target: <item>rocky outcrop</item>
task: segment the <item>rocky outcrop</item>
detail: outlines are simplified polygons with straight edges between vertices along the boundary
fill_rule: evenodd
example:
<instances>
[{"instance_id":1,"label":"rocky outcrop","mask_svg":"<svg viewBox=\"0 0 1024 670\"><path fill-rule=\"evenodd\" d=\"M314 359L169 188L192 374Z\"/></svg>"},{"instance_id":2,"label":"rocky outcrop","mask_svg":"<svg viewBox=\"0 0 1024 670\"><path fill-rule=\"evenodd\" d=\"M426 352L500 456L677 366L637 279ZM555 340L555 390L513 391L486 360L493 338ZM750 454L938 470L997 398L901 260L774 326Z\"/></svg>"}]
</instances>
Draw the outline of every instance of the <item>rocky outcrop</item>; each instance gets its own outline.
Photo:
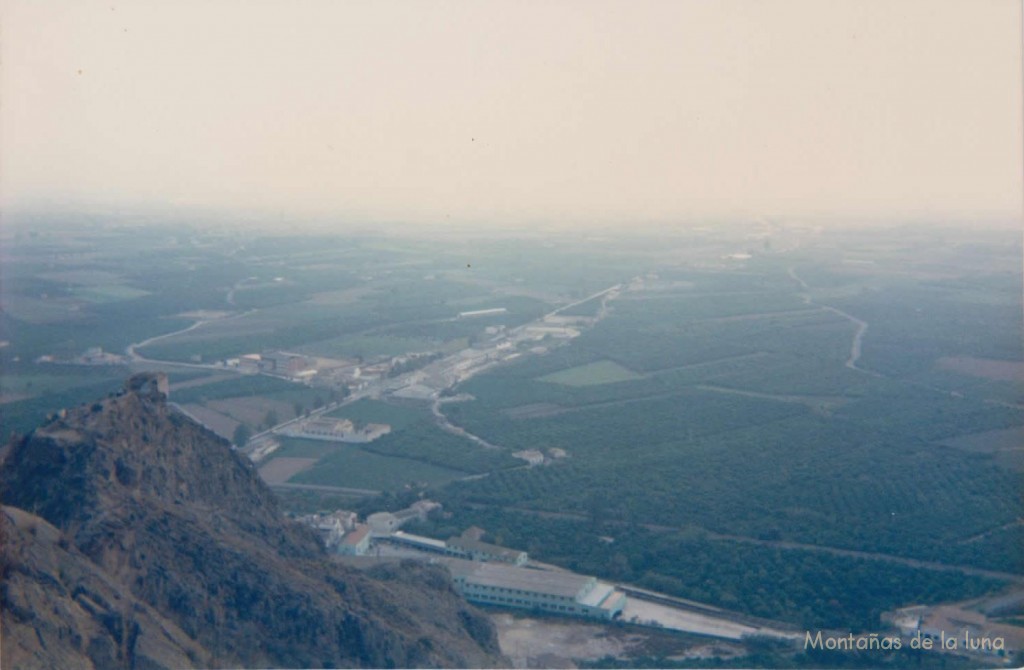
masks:
<instances>
[{"instance_id":1,"label":"rocky outcrop","mask_svg":"<svg viewBox=\"0 0 1024 670\"><path fill-rule=\"evenodd\" d=\"M0 595L3 605L3 667L94 668L138 667L211 667L215 664L207 651L171 621L130 593L68 543L64 535L45 520L16 508L4 507L0 516L0 540L3 544L3 571Z\"/></svg>"},{"instance_id":2,"label":"rocky outcrop","mask_svg":"<svg viewBox=\"0 0 1024 670\"><path fill-rule=\"evenodd\" d=\"M368 573L356 572L328 560L312 532L285 519L275 499L248 462L226 442L167 406L164 394L136 379L118 396L69 411L12 446L0 470L0 485L6 509L5 578L0 597L3 609L4 667L209 667L220 666L355 667L500 666L495 632L488 620L454 594L445 574L428 566L410 565Z\"/></svg>"}]
</instances>

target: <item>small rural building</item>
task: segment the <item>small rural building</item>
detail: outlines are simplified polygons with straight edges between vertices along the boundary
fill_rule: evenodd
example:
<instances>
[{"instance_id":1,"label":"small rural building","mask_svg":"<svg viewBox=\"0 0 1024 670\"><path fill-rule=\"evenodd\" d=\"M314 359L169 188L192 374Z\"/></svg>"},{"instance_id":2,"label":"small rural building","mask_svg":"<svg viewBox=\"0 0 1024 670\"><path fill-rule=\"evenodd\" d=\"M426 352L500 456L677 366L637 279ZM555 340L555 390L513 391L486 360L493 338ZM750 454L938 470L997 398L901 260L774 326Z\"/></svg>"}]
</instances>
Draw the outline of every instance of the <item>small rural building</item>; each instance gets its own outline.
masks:
<instances>
[{"instance_id":1,"label":"small rural building","mask_svg":"<svg viewBox=\"0 0 1024 670\"><path fill-rule=\"evenodd\" d=\"M392 533L400 527L400 521L393 513L387 512L378 512L368 515L367 522L375 534L383 535Z\"/></svg>"},{"instance_id":2,"label":"small rural building","mask_svg":"<svg viewBox=\"0 0 1024 670\"><path fill-rule=\"evenodd\" d=\"M246 354L238 357L238 367L239 371L250 374L255 374L259 372L261 368L261 358L259 354Z\"/></svg>"},{"instance_id":3,"label":"small rural building","mask_svg":"<svg viewBox=\"0 0 1024 670\"><path fill-rule=\"evenodd\" d=\"M484 529L474 525L464 530L461 535L464 539L465 538L476 540L481 540L486 532Z\"/></svg>"},{"instance_id":4,"label":"small rural building","mask_svg":"<svg viewBox=\"0 0 1024 670\"><path fill-rule=\"evenodd\" d=\"M385 541L401 546L408 547L420 551L446 555L447 549L445 542L436 539L404 532L399 530L388 536L381 538Z\"/></svg>"},{"instance_id":5,"label":"small rural building","mask_svg":"<svg viewBox=\"0 0 1024 670\"><path fill-rule=\"evenodd\" d=\"M446 543L449 554L458 557L480 562L495 562L506 563L520 567L528 562L528 556L526 552L507 548L463 536L450 538Z\"/></svg>"},{"instance_id":6,"label":"small rural building","mask_svg":"<svg viewBox=\"0 0 1024 670\"><path fill-rule=\"evenodd\" d=\"M369 526L362 524L357 524L355 528L344 536L338 546L338 551L343 554L361 556L366 554L369 548L371 536Z\"/></svg>"},{"instance_id":7,"label":"small rural building","mask_svg":"<svg viewBox=\"0 0 1024 670\"><path fill-rule=\"evenodd\" d=\"M315 530L320 538L324 546L330 550L336 549L339 544L346 533L346 529L341 518L333 515L313 514L301 517L298 519Z\"/></svg>"}]
</instances>

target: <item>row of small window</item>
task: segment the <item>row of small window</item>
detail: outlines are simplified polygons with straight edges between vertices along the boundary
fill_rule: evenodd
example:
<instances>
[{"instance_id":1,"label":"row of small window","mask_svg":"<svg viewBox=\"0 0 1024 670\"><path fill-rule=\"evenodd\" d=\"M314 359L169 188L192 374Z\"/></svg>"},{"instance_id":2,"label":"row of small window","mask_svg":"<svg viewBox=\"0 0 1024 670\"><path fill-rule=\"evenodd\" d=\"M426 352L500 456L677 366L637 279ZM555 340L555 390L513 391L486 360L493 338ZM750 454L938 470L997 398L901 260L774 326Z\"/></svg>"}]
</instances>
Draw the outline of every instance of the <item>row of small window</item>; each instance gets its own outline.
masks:
<instances>
[{"instance_id":1,"label":"row of small window","mask_svg":"<svg viewBox=\"0 0 1024 670\"><path fill-rule=\"evenodd\" d=\"M519 599L506 598L497 596L479 595L475 599L498 603L528 606L539 605L537 603L530 601ZM541 603L549 609L567 612L577 612L576 608L568 606Z\"/></svg>"},{"instance_id":2,"label":"row of small window","mask_svg":"<svg viewBox=\"0 0 1024 670\"><path fill-rule=\"evenodd\" d=\"M485 595L476 595L475 599L502 603L524 605L529 605L534 604L530 601L497 596Z\"/></svg>"},{"instance_id":3,"label":"row of small window","mask_svg":"<svg viewBox=\"0 0 1024 670\"><path fill-rule=\"evenodd\" d=\"M552 599L569 600L569 598L562 596L558 596L547 594L516 589L500 587L486 586L477 586L476 588L485 591L492 591L500 593L505 593L527 595L531 595L539 598Z\"/></svg>"}]
</instances>

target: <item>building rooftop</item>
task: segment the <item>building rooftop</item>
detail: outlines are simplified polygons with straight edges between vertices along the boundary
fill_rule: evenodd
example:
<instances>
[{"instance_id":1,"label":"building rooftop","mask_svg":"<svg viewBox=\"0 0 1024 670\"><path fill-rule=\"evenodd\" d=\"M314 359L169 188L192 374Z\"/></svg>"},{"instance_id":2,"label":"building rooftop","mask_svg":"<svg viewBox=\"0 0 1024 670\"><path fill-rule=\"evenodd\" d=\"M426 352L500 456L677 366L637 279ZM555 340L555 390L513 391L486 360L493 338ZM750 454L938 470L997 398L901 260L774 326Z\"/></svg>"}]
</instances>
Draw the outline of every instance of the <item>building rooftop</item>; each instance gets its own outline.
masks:
<instances>
[{"instance_id":1,"label":"building rooftop","mask_svg":"<svg viewBox=\"0 0 1024 670\"><path fill-rule=\"evenodd\" d=\"M468 537L463 536L461 537L452 537L446 542L449 546L469 552L479 552L514 560L524 552L484 542Z\"/></svg>"},{"instance_id":2,"label":"building rooftop","mask_svg":"<svg viewBox=\"0 0 1024 670\"><path fill-rule=\"evenodd\" d=\"M397 531L392 534L393 539L404 540L415 543L433 547L440 550L444 550L446 546L444 542L433 538L407 533L403 531Z\"/></svg>"},{"instance_id":3,"label":"building rooftop","mask_svg":"<svg viewBox=\"0 0 1024 670\"><path fill-rule=\"evenodd\" d=\"M593 578L577 574L516 567L491 563L476 563L464 561L447 561L454 577L462 577L476 585L516 589L529 592L550 594L565 597L575 598Z\"/></svg>"},{"instance_id":4,"label":"building rooftop","mask_svg":"<svg viewBox=\"0 0 1024 670\"><path fill-rule=\"evenodd\" d=\"M593 607L599 606L614 591L614 587L606 583L600 582L578 602L582 604Z\"/></svg>"},{"instance_id":5,"label":"building rooftop","mask_svg":"<svg viewBox=\"0 0 1024 670\"><path fill-rule=\"evenodd\" d=\"M347 545L355 545L362 541L370 531L370 526L359 524L351 531L344 536L341 542Z\"/></svg>"}]
</instances>

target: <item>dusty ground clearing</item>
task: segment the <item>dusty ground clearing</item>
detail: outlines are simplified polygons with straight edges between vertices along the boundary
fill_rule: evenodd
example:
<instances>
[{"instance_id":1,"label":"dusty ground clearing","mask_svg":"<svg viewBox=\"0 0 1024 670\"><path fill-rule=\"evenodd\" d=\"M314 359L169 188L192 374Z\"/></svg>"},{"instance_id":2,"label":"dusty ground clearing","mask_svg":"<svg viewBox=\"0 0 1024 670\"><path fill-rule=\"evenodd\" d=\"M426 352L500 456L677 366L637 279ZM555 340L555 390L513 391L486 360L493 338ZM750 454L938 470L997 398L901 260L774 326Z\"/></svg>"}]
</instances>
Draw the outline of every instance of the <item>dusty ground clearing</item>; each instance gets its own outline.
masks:
<instances>
[{"instance_id":1,"label":"dusty ground clearing","mask_svg":"<svg viewBox=\"0 0 1024 670\"><path fill-rule=\"evenodd\" d=\"M272 485L276 485L286 482L293 476L313 466L319 460L314 458L277 457L272 459L266 464L259 469L259 473L266 483Z\"/></svg>"}]
</instances>

